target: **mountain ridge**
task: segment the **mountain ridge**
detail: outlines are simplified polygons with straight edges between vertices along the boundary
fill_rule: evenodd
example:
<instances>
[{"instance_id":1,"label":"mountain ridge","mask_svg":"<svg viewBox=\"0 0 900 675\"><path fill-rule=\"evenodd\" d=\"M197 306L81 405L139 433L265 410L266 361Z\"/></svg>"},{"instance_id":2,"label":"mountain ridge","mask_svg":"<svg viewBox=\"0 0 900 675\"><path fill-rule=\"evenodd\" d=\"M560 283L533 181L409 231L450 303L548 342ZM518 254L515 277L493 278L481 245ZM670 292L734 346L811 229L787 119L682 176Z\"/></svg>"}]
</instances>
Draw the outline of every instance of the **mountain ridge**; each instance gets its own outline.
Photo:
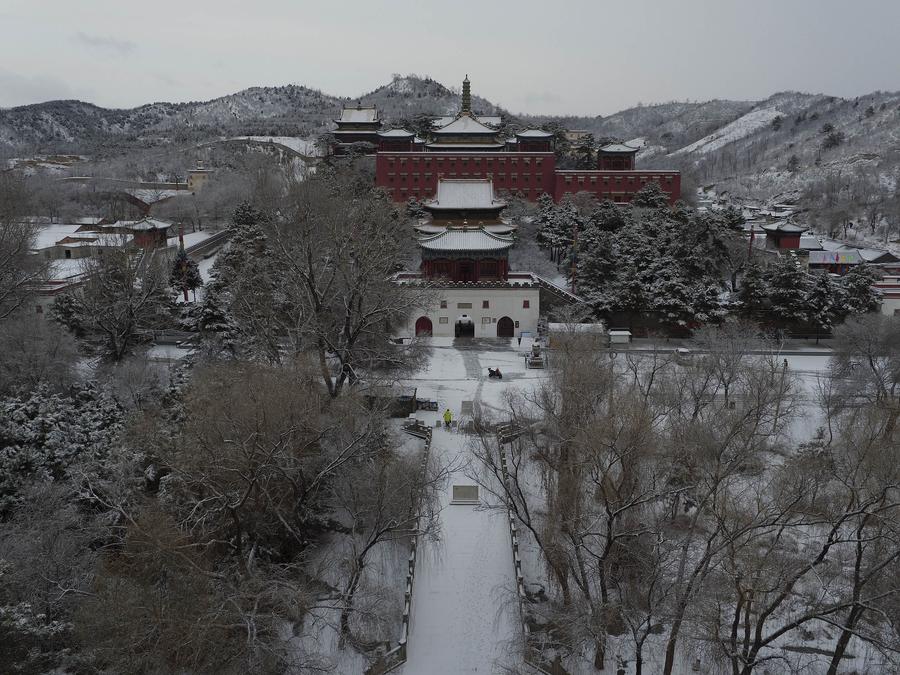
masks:
<instances>
[{"instance_id":1,"label":"mountain ridge","mask_svg":"<svg viewBox=\"0 0 900 675\"><path fill-rule=\"evenodd\" d=\"M646 168L679 168L706 184L726 182L731 190L760 190L771 192L802 189L804 184L847 166L866 168L892 180L900 161L900 92L876 92L852 99L784 90L760 101L713 100L642 104L605 116L562 116L513 114L485 98L473 96L473 109L482 114L501 115L506 121L524 126L538 126L550 122L567 128L589 130L596 139L639 140L642 148L637 161ZM232 136L293 136L311 139L327 130L343 105L358 101L378 107L387 123L408 123L423 114L446 115L458 110L459 92L428 77L400 76L358 97L338 97L301 85L251 88L206 101L148 103L134 108L113 109L71 99L0 109L0 152L32 154L66 153L110 157L137 148L189 145Z\"/></svg>"}]
</instances>

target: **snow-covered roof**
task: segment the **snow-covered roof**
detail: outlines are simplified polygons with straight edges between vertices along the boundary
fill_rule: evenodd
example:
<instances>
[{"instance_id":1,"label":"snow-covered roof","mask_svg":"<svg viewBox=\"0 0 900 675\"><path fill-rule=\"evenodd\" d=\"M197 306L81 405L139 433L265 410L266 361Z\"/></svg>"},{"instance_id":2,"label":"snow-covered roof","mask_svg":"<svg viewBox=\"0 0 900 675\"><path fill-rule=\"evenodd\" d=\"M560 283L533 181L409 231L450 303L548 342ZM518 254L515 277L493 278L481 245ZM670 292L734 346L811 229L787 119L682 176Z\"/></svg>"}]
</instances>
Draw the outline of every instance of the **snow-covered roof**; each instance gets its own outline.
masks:
<instances>
[{"instance_id":1,"label":"snow-covered roof","mask_svg":"<svg viewBox=\"0 0 900 675\"><path fill-rule=\"evenodd\" d=\"M610 153L636 153L639 149L620 143L610 143L599 148L599 152Z\"/></svg>"},{"instance_id":2,"label":"snow-covered roof","mask_svg":"<svg viewBox=\"0 0 900 675\"><path fill-rule=\"evenodd\" d=\"M842 252L852 250L857 251L861 259L867 262L871 262L876 261L884 257L888 257L896 260L895 256L889 252L884 250L867 248L857 248L845 245L838 250Z\"/></svg>"},{"instance_id":3,"label":"snow-covered roof","mask_svg":"<svg viewBox=\"0 0 900 675\"><path fill-rule=\"evenodd\" d=\"M415 133L402 129L392 129L385 131L378 131L378 137L395 138L404 138L413 137Z\"/></svg>"},{"instance_id":4,"label":"snow-covered roof","mask_svg":"<svg viewBox=\"0 0 900 675\"><path fill-rule=\"evenodd\" d=\"M81 233L76 237L70 237L70 241L63 243L59 243L60 247L74 249L78 248L95 246L110 247L117 247L128 243L133 239L133 235L97 233L98 234Z\"/></svg>"},{"instance_id":5,"label":"snow-covered roof","mask_svg":"<svg viewBox=\"0 0 900 675\"><path fill-rule=\"evenodd\" d=\"M528 138L549 138L553 137L553 134L539 129L530 129L515 133L517 137Z\"/></svg>"},{"instance_id":6,"label":"snow-covered roof","mask_svg":"<svg viewBox=\"0 0 900 675\"><path fill-rule=\"evenodd\" d=\"M818 237L811 235L801 235L799 248L803 250L822 250L822 244L818 238Z\"/></svg>"},{"instance_id":7,"label":"snow-covered roof","mask_svg":"<svg viewBox=\"0 0 900 675\"><path fill-rule=\"evenodd\" d=\"M854 265L860 264L863 260L856 249L833 251L810 251L808 261L809 265L819 265L842 264Z\"/></svg>"},{"instance_id":8,"label":"snow-covered roof","mask_svg":"<svg viewBox=\"0 0 900 675\"><path fill-rule=\"evenodd\" d=\"M793 234L805 232L809 228L785 222L777 222L775 223L767 224L762 226L765 232Z\"/></svg>"},{"instance_id":9,"label":"snow-covered roof","mask_svg":"<svg viewBox=\"0 0 900 675\"><path fill-rule=\"evenodd\" d=\"M478 251L482 252L495 251L504 251L510 248L514 243L512 238L504 237L486 232L482 229L461 229L449 228L442 233L422 238L418 241L423 250L438 251Z\"/></svg>"},{"instance_id":10,"label":"snow-covered roof","mask_svg":"<svg viewBox=\"0 0 900 675\"><path fill-rule=\"evenodd\" d=\"M53 224L35 228L35 233L34 240L32 244L32 250L40 250L55 246L58 241L75 233L81 225L77 224Z\"/></svg>"},{"instance_id":11,"label":"snow-covered roof","mask_svg":"<svg viewBox=\"0 0 900 675\"><path fill-rule=\"evenodd\" d=\"M434 134L475 134L496 135L496 129L487 126L481 122L476 117L466 114L459 116L453 121L446 125L434 130Z\"/></svg>"},{"instance_id":12,"label":"snow-covered roof","mask_svg":"<svg viewBox=\"0 0 900 675\"><path fill-rule=\"evenodd\" d=\"M137 221L117 221L111 224L101 225L100 227L104 229L125 229L133 231L149 231L169 228L172 224L168 222L150 218L145 218Z\"/></svg>"},{"instance_id":13,"label":"snow-covered roof","mask_svg":"<svg viewBox=\"0 0 900 675\"><path fill-rule=\"evenodd\" d=\"M348 123L373 123L378 121L378 114L375 106L356 106L358 107L343 108L339 122Z\"/></svg>"},{"instance_id":14,"label":"snow-covered roof","mask_svg":"<svg viewBox=\"0 0 900 675\"><path fill-rule=\"evenodd\" d=\"M502 118L499 116L492 116L470 115L486 126L492 126L496 127L502 125ZM441 116L433 119L431 124L435 128L440 128L445 126L457 119L456 116Z\"/></svg>"},{"instance_id":15,"label":"snow-covered roof","mask_svg":"<svg viewBox=\"0 0 900 675\"><path fill-rule=\"evenodd\" d=\"M495 198L491 179L445 179L441 178L438 182L436 197L425 204L429 209L438 210L455 209L486 209L501 208L506 206L506 202Z\"/></svg>"}]
</instances>

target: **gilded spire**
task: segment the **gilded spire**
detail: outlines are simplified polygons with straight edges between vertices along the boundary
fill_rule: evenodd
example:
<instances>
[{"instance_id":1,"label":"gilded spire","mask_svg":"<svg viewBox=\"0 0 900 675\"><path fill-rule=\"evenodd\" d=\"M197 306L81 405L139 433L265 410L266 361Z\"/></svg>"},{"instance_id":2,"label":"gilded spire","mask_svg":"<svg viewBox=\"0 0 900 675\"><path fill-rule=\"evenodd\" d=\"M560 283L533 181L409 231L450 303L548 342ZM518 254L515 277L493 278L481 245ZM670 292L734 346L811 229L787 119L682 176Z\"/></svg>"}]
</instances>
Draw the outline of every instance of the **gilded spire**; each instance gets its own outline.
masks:
<instances>
[{"instance_id":1,"label":"gilded spire","mask_svg":"<svg viewBox=\"0 0 900 675\"><path fill-rule=\"evenodd\" d=\"M461 113L471 113L471 99L470 82L466 74L462 87L462 92Z\"/></svg>"}]
</instances>

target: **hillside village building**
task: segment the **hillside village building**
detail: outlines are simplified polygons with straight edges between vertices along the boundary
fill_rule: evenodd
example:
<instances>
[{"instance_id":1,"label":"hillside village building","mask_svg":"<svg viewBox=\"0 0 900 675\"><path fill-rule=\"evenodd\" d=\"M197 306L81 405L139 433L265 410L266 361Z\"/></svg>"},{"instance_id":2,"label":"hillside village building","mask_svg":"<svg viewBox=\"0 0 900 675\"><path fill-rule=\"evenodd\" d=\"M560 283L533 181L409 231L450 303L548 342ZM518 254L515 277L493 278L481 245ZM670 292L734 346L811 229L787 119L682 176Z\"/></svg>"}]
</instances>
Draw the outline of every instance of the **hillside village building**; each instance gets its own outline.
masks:
<instances>
[{"instance_id":1,"label":"hillside village building","mask_svg":"<svg viewBox=\"0 0 900 675\"><path fill-rule=\"evenodd\" d=\"M460 110L456 116L435 118L429 138L421 140L408 130L381 130L381 121L375 108L359 106L344 109L333 133L338 142L335 152L342 153L352 142L369 141L375 148L376 185L387 190L395 201L402 202L412 198L423 201L436 197L439 179L491 179L495 189L521 195L533 202L546 192L558 202L565 194L592 193L599 199L622 203L629 202L637 191L649 183L657 182L673 204L680 196L680 173L676 171L634 169L634 159L637 149L623 144L609 144L599 149L597 169L557 170L552 134L539 129L527 129L508 136L502 129L502 120L495 116L480 116L473 112L470 83L467 76L463 83Z\"/></svg>"}]
</instances>

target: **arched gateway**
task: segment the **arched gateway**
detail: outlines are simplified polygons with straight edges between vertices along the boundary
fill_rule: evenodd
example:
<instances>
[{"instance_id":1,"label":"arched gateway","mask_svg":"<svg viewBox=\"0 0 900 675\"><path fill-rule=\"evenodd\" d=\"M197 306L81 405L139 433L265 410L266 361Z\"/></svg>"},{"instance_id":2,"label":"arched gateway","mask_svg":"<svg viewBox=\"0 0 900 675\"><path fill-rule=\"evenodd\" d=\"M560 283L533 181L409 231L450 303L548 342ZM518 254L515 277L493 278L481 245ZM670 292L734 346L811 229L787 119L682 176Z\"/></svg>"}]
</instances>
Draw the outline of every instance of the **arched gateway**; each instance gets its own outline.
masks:
<instances>
[{"instance_id":1,"label":"arched gateway","mask_svg":"<svg viewBox=\"0 0 900 675\"><path fill-rule=\"evenodd\" d=\"M514 322L510 317L504 316L497 321L497 337L506 338L510 338L514 336Z\"/></svg>"},{"instance_id":2,"label":"arched gateway","mask_svg":"<svg viewBox=\"0 0 900 675\"><path fill-rule=\"evenodd\" d=\"M428 337L432 336L433 327L432 322L428 317L422 316L417 319L415 325L415 335L418 337Z\"/></svg>"}]
</instances>

